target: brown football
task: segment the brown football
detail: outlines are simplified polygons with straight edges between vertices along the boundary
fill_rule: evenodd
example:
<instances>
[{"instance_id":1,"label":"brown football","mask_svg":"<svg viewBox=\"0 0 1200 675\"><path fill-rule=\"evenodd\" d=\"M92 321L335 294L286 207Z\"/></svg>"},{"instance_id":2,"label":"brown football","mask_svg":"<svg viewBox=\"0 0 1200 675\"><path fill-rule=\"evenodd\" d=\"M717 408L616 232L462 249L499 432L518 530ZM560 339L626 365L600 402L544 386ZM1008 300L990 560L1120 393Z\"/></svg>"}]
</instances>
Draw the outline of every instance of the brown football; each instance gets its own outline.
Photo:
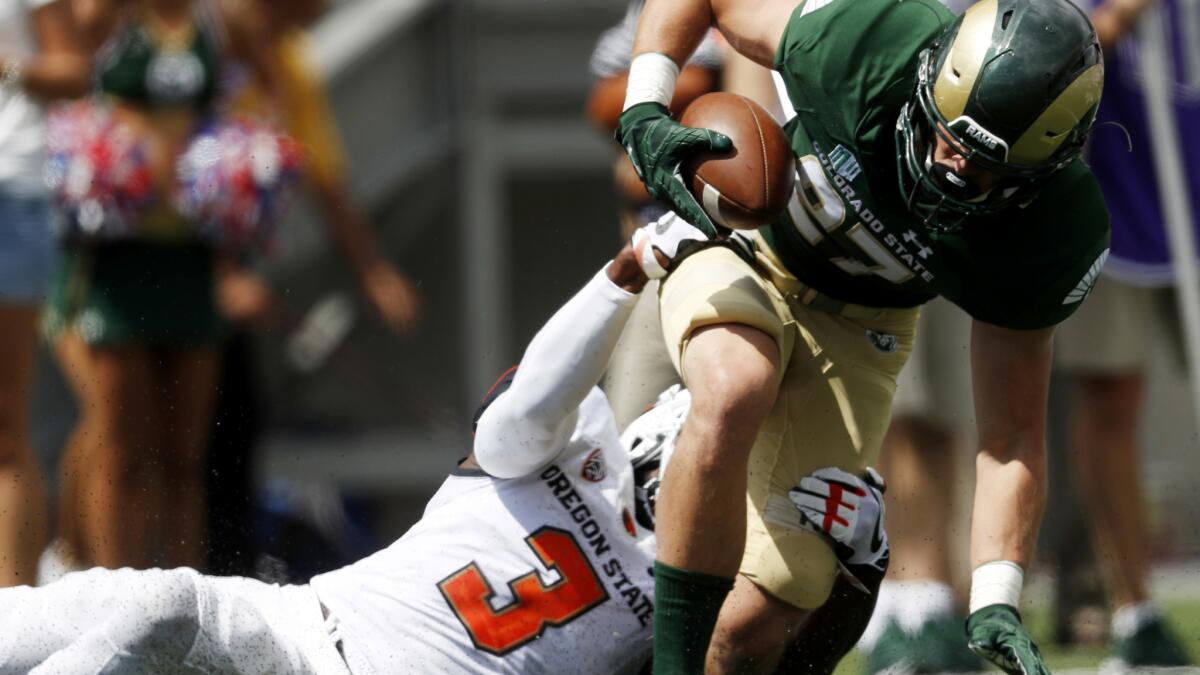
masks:
<instances>
[{"instance_id":1,"label":"brown football","mask_svg":"<svg viewBox=\"0 0 1200 675\"><path fill-rule=\"evenodd\" d=\"M682 168L684 178L694 195L715 223L734 229L754 229L774 222L786 207L794 187L795 174L794 159L789 143L781 127L767 111L756 103L740 95L719 92L702 95L687 107L679 122L686 126L713 129L731 138L734 148L729 154L703 153L688 161Z\"/></svg>"}]
</instances>

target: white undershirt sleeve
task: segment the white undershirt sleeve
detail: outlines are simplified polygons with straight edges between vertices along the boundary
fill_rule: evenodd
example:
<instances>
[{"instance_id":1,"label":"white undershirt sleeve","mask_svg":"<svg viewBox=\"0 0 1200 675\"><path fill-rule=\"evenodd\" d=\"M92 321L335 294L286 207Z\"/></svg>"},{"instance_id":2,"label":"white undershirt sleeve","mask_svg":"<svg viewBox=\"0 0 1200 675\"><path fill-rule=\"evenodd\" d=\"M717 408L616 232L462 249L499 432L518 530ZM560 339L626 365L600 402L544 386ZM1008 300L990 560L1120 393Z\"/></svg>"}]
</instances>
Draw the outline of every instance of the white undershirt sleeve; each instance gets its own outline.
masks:
<instances>
[{"instance_id":1,"label":"white undershirt sleeve","mask_svg":"<svg viewBox=\"0 0 1200 675\"><path fill-rule=\"evenodd\" d=\"M474 449L476 460L485 472L497 478L512 478L526 475L551 461L561 450L573 431L579 406L606 369L614 348L638 296L619 288L608 279L605 270L601 270L547 322L529 344L509 390L497 398L481 416L476 431Z\"/></svg>"}]
</instances>

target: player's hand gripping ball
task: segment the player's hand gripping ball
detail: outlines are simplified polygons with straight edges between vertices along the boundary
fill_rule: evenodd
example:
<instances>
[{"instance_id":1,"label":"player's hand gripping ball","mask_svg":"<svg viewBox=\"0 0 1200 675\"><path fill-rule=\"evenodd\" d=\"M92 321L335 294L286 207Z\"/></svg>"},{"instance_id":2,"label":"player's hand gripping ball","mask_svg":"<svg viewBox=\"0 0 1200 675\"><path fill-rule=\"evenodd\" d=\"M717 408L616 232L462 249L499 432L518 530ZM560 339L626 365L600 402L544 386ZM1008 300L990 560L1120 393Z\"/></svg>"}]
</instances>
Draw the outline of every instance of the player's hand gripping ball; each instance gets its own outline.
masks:
<instances>
[{"instance_id":1,"label":"player's hand gripping ball","mask_svg":"<svg viewBox=\"0 0 1200 675\"><path fill-rule=\"evenodd\" d=\"M691 155L682 165L682 175L691 192L714 222L729 229L755 229L772 223L781 216L794 190L795 162L789 142L781 127L765 109L749 99L734 94L717 92L701 96L684 111L680 121L684 126L708 128L732 139L733 151L720 153L702 152Z\"/></svg>"},{"instance_id":2,"label":"player's hand gripping ball","mask_svg":"<svg viewBox=\"0 0 1200 675\"><path fill-rule=\"evenodd\" d=\"M628 154L638 175L642 180L651 196L664 202L674 211L711 238L720 233L687 187L681 172L682 163L688 158L700 152L727 152L733 147L729 138L712 130L684 126L672 119L666 107L658 103L646 102L632 106L620 115L616 137Z\"/></svg>"}]
</instances>

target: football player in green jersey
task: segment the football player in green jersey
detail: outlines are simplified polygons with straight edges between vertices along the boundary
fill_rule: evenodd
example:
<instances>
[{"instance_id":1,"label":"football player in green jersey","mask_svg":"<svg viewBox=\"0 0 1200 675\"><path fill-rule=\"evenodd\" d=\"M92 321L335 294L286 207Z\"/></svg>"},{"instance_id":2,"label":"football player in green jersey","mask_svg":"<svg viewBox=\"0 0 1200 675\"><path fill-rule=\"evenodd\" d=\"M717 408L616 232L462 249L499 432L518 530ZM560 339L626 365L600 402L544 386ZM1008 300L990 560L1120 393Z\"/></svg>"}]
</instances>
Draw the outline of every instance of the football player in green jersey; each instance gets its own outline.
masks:
<instances>
[{"instance_id":1,"label":"football player in green jersey","mask_svg":"<svg viewBox=\"0 0 1200 675\"><path fill-rule=\"evenodd\" d=\"M780 72L796 116L786 127L797 159L797 191L781 221L750 234L756 250L749 260L719 246L692 256L671 272L660 292L663 329L675 364L695 398L659 500L655 673L770 672L788 635L828 596L837 563L826 544L796 525L779 506L781 491L813 467L833 465L860 474L875 458L888 421L896 376L911 351L918 305L940 294L973 316L972 365L980 448L971 547L973 574L967 636L970 647L1009 673L1047 672L1015 609L1040 522L1046 488L1044 435L1053 328L1085 299L1108 250L1108 217L1095 180L1079 157L1100 101L1103 67L1094 29L1069 0L982 0L958 20L933 0L649 0L642 15L618 137L650 191L703 230L723 233L683 186L678 166L692 153L729 149L728 137L679 125L665 111L679 66L714 22L739 52Z\"/></svg>"}]
</instances>

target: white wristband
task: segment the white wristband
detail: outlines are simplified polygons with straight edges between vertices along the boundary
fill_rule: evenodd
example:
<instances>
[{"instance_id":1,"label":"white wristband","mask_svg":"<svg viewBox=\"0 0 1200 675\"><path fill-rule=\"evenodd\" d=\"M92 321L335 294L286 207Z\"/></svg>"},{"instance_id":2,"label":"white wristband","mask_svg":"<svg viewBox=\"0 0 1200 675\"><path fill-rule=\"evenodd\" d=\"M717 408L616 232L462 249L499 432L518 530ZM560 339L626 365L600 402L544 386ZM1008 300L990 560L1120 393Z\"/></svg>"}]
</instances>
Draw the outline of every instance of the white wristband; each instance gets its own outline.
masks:
<instances>
[{"instance_id":1,"label":"white wristband","mask_svg":"<svg viewBox=\"0 0 1200 675\"><path fill-rule=\"evenodd\" d=\"M984 607L997 604L1004 604L1016 608L1019 604L1024 575L1022 568L1015 563L1008 561L992 561L979 566L973 571L970 595L969 612L973 613Z\"/></svg>"},{"instance_id":2,"label":"white wristband","mask_svg":"<svg viewBox=\"0 0 1200 675\"><path fill-rule=\"evenodd\" d=\"M669 57L656 51L638 54L632 61L629 70L627 89L623 111L637 104L648 102L656 102L668 108L673 97L676 81L680 73L680 67Z\"/></svg>"}]
</instances>

